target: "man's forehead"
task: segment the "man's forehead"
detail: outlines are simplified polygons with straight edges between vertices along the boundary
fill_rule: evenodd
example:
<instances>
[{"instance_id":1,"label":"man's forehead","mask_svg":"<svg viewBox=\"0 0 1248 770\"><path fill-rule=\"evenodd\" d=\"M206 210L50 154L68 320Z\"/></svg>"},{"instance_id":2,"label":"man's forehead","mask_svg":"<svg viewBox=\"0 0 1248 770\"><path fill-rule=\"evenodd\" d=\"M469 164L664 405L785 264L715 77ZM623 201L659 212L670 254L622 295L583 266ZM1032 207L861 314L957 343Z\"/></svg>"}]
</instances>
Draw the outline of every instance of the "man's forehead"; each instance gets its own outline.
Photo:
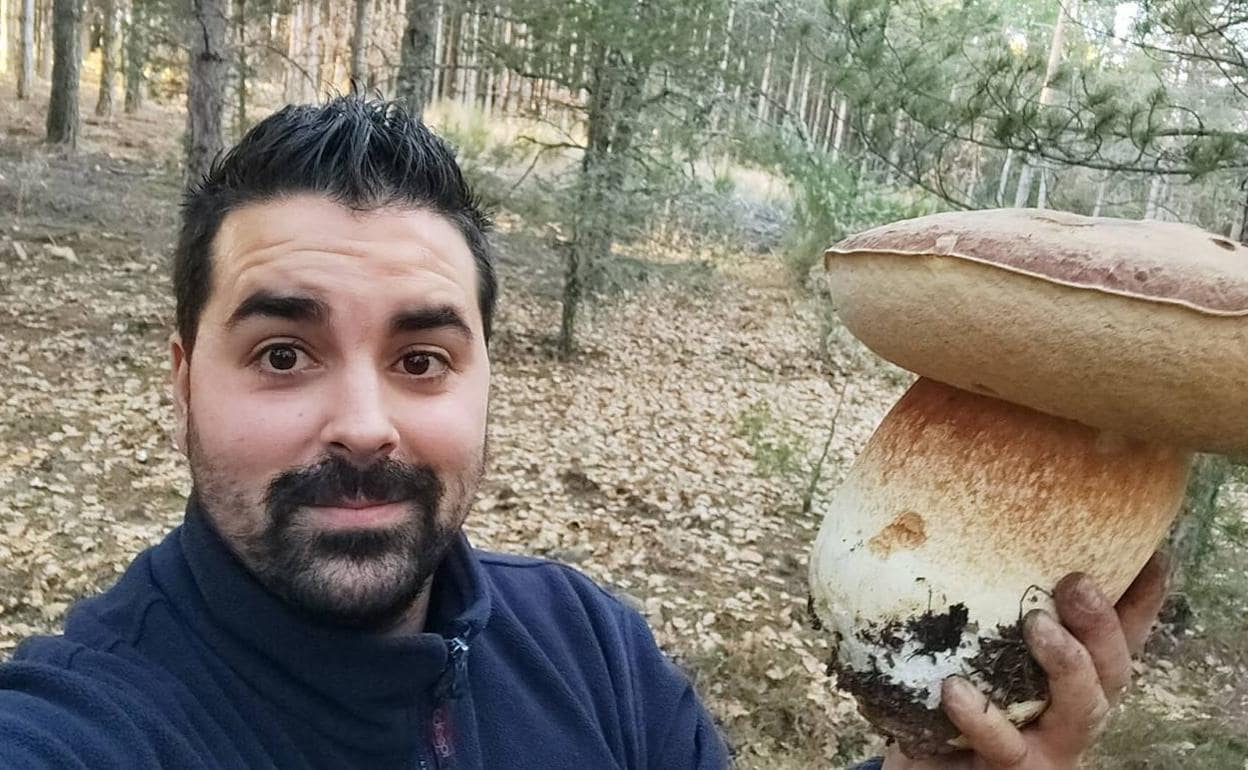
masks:
<instances>
[{"instance_id":1,"label":"man's forehead","mask_svg":"<svg viewBox=\"0 0 1248 770\"><path fill-rule=\"evenodd\" d=\"M470 263L473 257L463 234L447 217L425 208L409 206L389 205L367 210L352 209L322 196L311 194L300 194L250 203L228 212L221 223L214 241L213 258L224 263L241 252L260 250L295 242L331 244L347 253L365 252L371 247L387 244L402 246L404 254L421 257L427 253L450 261L465 260Z\"/></svg>"},{"instance_id":2,"label":"man's forehead","mask_svg":"<svg viewBox=\"0 0 1248 770\"><path fill-rule=\"evenodd\" d=\"M389 207L365 212L352 210L324 198L309 195L251 204L228 213L214 242L213 295L219 304L232 305L259 290L318 295L331 294L339 286L368 284L378 292L377 300L388 293L436 294L427 300L458 304L475 294L476 265L463 235L445 216L423 209Z\"/></svg>"}]
</instances>

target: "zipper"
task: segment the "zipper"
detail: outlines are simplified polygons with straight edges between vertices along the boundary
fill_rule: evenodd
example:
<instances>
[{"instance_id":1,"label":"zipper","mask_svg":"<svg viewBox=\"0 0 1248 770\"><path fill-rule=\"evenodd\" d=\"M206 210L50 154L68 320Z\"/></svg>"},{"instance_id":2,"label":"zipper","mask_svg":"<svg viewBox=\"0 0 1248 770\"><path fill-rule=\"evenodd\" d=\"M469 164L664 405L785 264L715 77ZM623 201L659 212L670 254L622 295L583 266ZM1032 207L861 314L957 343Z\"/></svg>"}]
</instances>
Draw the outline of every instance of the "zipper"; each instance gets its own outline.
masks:
<instances>
[{"instance_id":1,"label":"zipper","mask_svg":"<svg viewBox=\"0 0 1248 770\"><path fill-rule=\"evenodd\" d=\"M462 694L462 690L466 678L468 643L464 638L457 636L447 641L448 653L447 662L435 688L435 703L440 705L446 700L459 698Z\"/></svg>"},{"instance_id":2,"label":"zipper","mask_svg":"<svg viewBox=\"0 0 1248 770\"><path fill-rule=\"evenodd\" d=\"M452 710L448 702L460 698L466 681L468 642L464 637L456 636L447 641L447 657L446 664L434 688L433 707L426 712L423 719L426 730L424 744L420 747L417 770L437 770L442 767L453 767L455 751L453 726L451 718Z\"/></svg>"}]
</instances>

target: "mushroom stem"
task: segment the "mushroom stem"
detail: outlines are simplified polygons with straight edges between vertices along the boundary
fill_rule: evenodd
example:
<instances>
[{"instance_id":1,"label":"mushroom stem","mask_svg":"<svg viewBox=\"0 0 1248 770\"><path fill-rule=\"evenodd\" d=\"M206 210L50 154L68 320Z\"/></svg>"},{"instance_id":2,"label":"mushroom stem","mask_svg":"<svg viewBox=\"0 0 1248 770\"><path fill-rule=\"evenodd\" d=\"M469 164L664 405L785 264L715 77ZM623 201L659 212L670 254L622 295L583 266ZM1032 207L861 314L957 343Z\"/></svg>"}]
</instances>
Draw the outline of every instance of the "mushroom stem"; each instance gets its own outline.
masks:
<instances>
[{"instance_id":1,"label":"mushroom stem","mask_svg":"<svg viewBox=\"0 0 1248 770\"><path fill-rule=\"evenodd\" d=\"M958 733L938 709L941 680L954 673L969 677L1019 724L1036 718L1046 701L1045 680L1021 643L1020 620L1031 608L1052 608L1050 593L1065 573L1087 571L1113 600L1119 598L1167 532L1182 503L1191 454L1177 448L1128 438L920 377L881 423L826 510L811 563L811 590L815 611L840 640L833 666L865 715L908 753L918 755L951 751Z\"/></svg>"}]
</instances>

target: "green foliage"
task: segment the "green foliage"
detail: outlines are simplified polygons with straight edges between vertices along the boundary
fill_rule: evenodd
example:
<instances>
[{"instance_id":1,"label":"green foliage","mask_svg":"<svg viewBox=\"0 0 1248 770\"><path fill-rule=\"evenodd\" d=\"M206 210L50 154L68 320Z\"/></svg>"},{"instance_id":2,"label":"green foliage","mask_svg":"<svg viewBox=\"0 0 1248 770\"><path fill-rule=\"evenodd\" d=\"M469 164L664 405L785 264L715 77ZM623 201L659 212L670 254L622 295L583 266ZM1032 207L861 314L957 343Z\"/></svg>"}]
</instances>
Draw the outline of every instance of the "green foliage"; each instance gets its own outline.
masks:
<instances>
[{"instance_id":1,"label":"green foliage","mask_svg":"<svg viewBox=\"0 0 1248 770\"><path fill-rule=\"evenodd\" d=\"M1215 546L1218 529L1217 523L1222 514L1222 494L1230 472L1230 464L1221 457L1201 455L1195 460L1186 491L1183 509L1171 532L1169 546L1179 574L1186 580L1197 580Z\"/></svg>"},{"instance_id":2,"label":"green foliage","mask_svg":"<svg viewBox=\"0 0 1248 770\"><path fill-rule=\"evenodd\" d=\"M737 435L742 438L750 445L757 472L760 476L787 479L800 478L805 474L810 447L804 439L775 416L767 402L760 400L751 405L738 419Z\"/></svg>"},{"instance_id":3,"label":"green foliage","mask_svg":"<svg viewBox=\"0 0 1248 770\"><path fill-rule=\"evenodd\" d=\"M751 141L753 160L774 170L788 181L792 198L792 229L784 250L786 265L797 282L803 285L812 267L819 263L826 248L850 234L889 222L920 216L939 210L939 203L927 194L895 189L861 178L854 167L847 167L822 154L813 153L791 135L774 132Z\"/></svg>"},{"instance_id":4,"label":"green foliage","mask_svg":"<svg viewBox=\"0 0 1248 770\"><path fill-rule=\"evenodd\" d=\"M632 293L649 286L679 286L686 294L697 295L709 293L716 285L716 272L709 263L699 260L692 260L664 263L621 254L611 256L594 264L589 271L586 280L587 288L599 296Z\"/></svg>"},{"instance_id":5,"label":"green foliage","mask_svg":"<svg viewBox=\"0 0 1248 770\"><path fill-rule=\"evenodd\" d=\"M490 126L486 122L484 114L479 111L458 110L447 116L446 120L439 125L440 134L455 147L457 157L461 164L466 163L470 164L479 163L484 160L488 150L492 147Z\"/></svg>"},{"instance_id":6,"label":"green foliage","mask_svg":"<svg viewBox=\"0 0 1248 770\"><path fill-rule=\"evenodd\" d=\"M1112 721L1090 759L1092 766L1106 770L1177 770L1196 767L1235 770L1248 766L1248 747L1239 695L1243 688L1240 672L1248 662L1248 636L1244 632L1244 617L1248 615L1248 555L1241 538L1247 513L1242 507L1248 487L1248 474L1243 467L1231 467L1222 458L1200 458L1189 487L1188 516L1200 522L1194 550L1190 544L1173 556L1180 559L1195 553L1199 557L1184 566L1180 595L1190 611L1176 651L1165 656L1181 671L1201 670L1199 678L1182 677L1182 689L1178 694L1200 704L1199 713L1171 713L1146 692L1135 691Z\"/></svg>"},{"instance_id":7,"label":"green foliage","mask_svg":"<svg viewBox=\"0 0 1248 770\"><path fill-rule=\"evenodd\" d=\"M1218 497L1199 545L1199 557L1191 566L1184 580L1182 589L1197 620L1202 627L1205 642L1219 648L1232 650L1242 662L1248 664L1248 636L1244 632L1244 619L1248 614L1248 544L1244 537L1248 526L1248 511L1243 510L1238 503L1242 496L1223 494ZM1243 480L1225 485L1224 490L1237 489L1242 493L1245 488Z\"/></svg>"},{"instance_id":8,"label":"green foliage","mask_svg":"<svg viewBox=\"0 0 1248 770\"><path fill-rule=\"evenodd\" d=\"M1117 713L1102 737L1088 766L1104 770L1188 770L1195 768L1214 770L1241 770L1248 762L1248 739L1237 735L1211 720L1192 717L1168 718L1141 700L1134 699Z\"/></svg>"}]
</instances>

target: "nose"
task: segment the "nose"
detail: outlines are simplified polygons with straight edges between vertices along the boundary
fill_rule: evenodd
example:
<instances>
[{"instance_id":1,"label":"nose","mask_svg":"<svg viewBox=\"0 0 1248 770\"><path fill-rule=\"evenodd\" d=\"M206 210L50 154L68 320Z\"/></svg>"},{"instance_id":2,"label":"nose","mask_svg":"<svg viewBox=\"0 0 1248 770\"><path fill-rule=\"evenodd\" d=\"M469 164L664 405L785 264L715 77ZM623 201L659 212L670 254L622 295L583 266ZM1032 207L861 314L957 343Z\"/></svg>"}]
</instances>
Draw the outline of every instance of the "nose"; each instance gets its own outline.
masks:
<instances>
[{"instance_id":1,"label":"nose","mask_svg":"<svg viewBox=\"0 0 1248 770\"><path fill-rule=\"evenodd\" d=\"M358 466L368 465L391 454L399 443L399 433L388 407L384 380L370 367L345 371L340 383L332 395L334 403L330 405L330 418L325 422L321 439L331 452L336 453Z\"/></svg>"}]
</instances>

